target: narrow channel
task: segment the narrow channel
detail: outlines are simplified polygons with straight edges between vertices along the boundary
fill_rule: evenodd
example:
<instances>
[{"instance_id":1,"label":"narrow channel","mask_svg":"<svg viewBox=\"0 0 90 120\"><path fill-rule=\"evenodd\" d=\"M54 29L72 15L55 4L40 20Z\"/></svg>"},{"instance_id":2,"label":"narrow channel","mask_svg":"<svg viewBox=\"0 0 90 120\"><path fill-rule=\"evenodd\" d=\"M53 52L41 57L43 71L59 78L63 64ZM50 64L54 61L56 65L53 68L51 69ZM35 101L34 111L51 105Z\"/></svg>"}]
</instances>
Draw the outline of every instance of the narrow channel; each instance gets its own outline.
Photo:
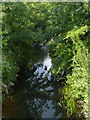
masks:
<instances>
[{"instance_id":1,"label":"narrow channel","mask_svg":"<svg viewBox=\"0 0 90 120\"><path fill-rule=\"evenodd\" d=\"M41 47L40 50L36 50L36 54L35 51L32 58L33 64L30 71L25 70L20 73L14 88L13 89L15 90L12 95L12 100L8 101L7 103L3 105L3 116L6 118L59 118L65 118L66 114L66 110L61 106L57 103L59 103L61 98L62 98L62 92L63 86L59 81L57 82L52 76L51 72L48 72L50 69L52 65L52 62L46 47ZM40 53L41 55L38 59L34 61L33 58L37 58L37 55L38 57Z\"/></svg>"}]
</instances>

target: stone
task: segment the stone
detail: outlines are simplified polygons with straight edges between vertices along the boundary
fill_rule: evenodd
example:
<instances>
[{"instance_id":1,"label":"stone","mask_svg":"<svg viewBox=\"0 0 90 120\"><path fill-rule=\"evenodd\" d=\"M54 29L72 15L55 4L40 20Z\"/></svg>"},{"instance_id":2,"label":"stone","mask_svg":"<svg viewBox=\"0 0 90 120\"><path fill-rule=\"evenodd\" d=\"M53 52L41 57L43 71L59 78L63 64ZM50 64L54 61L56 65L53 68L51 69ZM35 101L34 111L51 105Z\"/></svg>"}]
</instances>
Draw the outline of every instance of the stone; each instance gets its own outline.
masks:
<instances>
[{"instance_id":1,"label":"stone","mask_svg":"<svg viewBox=\"0 0 90 120\"><path fill-rule=\"evenodd\" d=\"M47 70L47 66L45 66L45 70Z\"/></svg>"}]
</instances>

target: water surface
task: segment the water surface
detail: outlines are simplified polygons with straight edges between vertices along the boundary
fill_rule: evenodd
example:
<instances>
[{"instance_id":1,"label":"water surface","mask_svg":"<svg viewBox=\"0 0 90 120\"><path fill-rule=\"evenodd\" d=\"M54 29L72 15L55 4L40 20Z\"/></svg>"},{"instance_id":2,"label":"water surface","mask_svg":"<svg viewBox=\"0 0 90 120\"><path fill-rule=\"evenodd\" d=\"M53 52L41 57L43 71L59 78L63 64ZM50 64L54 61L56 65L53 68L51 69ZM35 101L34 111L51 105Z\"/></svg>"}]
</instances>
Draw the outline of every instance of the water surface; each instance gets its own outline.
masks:
<instances>
[{"instance_id":1,"label":"water surface","mask_svg":"<svg viewBox=\"0 0 90 120\"><path fill-rule=\"evenodd\" d=\"M66 112L64 108L60 106L59 106L58 102L59 102L62 96L62 92L63 86L60 82L58 82L53 78L51 73L50 72L48 73L52 65L51 59L48 52L46 47L42 47L39 51L36 50L36 54L35 51L32 58L32 66L31 71L23 70L20 74L18 78L17 82L14 88L14 92L12 95L12 101L7 99L8 103L4 104L3 107L3 116L9 118L58 118L58 119L66 116ZM35 59L36 57L37 59L37 60Z\"/></svg>"}]
</instances>

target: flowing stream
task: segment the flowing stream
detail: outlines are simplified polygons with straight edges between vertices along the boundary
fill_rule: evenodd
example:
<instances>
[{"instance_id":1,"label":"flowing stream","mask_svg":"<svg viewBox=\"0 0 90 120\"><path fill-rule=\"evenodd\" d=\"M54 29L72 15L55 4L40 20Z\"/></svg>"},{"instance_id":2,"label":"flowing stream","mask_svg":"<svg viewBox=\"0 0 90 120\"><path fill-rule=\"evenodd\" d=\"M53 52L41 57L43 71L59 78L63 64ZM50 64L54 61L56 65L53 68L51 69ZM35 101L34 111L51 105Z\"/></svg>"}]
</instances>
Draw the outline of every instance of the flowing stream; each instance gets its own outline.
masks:
<instances>
[{"instance_id":1,"label":"flowing stream","mask_svg":"<svg viewBox=\"0 0 90 120\"><path fill-rule=\"evenodd\" d=\"M33 64L30 71L25 70L21 72L17 80L17 83L15 84L14 91L12 95L12 100L5 100L7 101L3 106L3 116L9 118L47 118L65 118L66 114L66 110L61 106L57 103L59 103L62 96L62 92L63 86L59 81L57 82L52 76L51 72L48 73L52 65L52 62L46 47L41 47L43 48L38 48L41 50L35 50L34 54L32 56L32 64ZM37 59L36 61L35 59L36 57ZM40 57L37 58L39 55Z\"/></svg>"}]
</instances>

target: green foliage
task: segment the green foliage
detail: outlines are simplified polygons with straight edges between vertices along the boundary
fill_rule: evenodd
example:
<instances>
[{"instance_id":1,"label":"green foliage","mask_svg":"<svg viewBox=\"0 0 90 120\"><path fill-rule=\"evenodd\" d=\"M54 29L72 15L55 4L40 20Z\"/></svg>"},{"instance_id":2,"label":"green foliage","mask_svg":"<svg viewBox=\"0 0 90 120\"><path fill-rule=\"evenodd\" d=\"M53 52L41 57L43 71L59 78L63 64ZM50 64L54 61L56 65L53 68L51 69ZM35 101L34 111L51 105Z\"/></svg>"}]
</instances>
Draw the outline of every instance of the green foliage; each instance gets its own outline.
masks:
<instances>
[{"instance_id":1,"label":"green foliage","mask_svg":"<svg viewBox=\"0 0 90 120\"><path fill-rule=\"evenodd\" d=\"M1 81L5 84L7 84L15 79L15 76L21 67L25 66L30 68L32 64L32 58L35 51L34 49L39 46L39 43L45 43L43 42L47 39L45 38L46 32L45 34L46 21L48 18L49 11L46 9L49 8L49 5L45 3L27 3L21 2L13 3L7 2L9 3L4 2L6 3L2 3L2 51L3 55L2 72L3 72L2 75L3 81ZM33 58L33 59L37 59L35 58Z\"/></svg>"},{"instance_id":2,"label":"green foliage","mask_svg":"<svg viewBox=\"0 0 90 120\"><path fill-rule=\"evenodd\" d=\"M78 98L80 100L85 100L83 101L87 104L83 107L86 108L83 110L87 111L88 109L88 50L80 39L80 37L78 36L83 35L88 31L88 26L83 26L85 27L81 27L79 30L77 27L73 29L73 30L68 33L65 39L67 38L68 40L69 36L73 42L73 49L74 47L73 51L74 55L72 61L73 59L73 63L70 65L73 66L72 73L72 74L67 76L67 80L68 79L66 83L70 85L69 86L72 90L71 96L72 94L73 96L73 99ZM69 91L70 94L69 90L67 93L67 91L65 87L65 91L67 94L67 96ZM70 97L70 101L72 98L72 97ZM73 109L71 105L70 108L72 108ZM74 52L77 51L76 53Z\"/></svg>"},{"instance_id":3,"label":"green foliage","mask_svg":"<svg viewBox=\"0 0 90 120\"><path fill-rule=\"evenodd\" d=\"M32 58L32 53L34 54L33 48L37 47L40 43L44 44L47 43L52 60L53 65L52 68L58 80L62 77L68 78L67 79L66 84L68 84L69 85L65 87L65 94L66 94L65 98L68 111L69 111L71 115L75 109L75 102L76 98L81 100L83 99L86 103L84 111L85 110L87 109L88 97L88 84L87 80L88 74L88 64L87 60L88 52L88 46L90 47L88 44L89 32L89 13L88 15L89 6L88 2L79 3L77 2L73 3L73 2L69 3L65 2L65 3L61 2L55 3L33 3L25 2L27 3L21 2L13 3L7 2L9 3L3 3L2 10L3 21L2 26L2 32L3 38L2 36L3 54L3 81L8 82L12 80L17 72L19 67L24 66L22 65L27 65L32 66L28 63L30 63ZM12 58L11 60L11 56L13 56Z\"/></svg>"},{"instance_id":4,"label":"green foliage","mask_svg":"<svg viewBox=\"0 0 90 120\"><path fill-rule=\"evenodd\" d=\"M54 6L51 9L52 13L49 17L47 21L46 31L52 34L51 39L50 37L51 42L49 42L49 47L52 59L53 67L56 74L59 74L60 70L65 71L67 75L71 70L73 68L70 68L70 66L72 62L72 58L74 54L73 51L74 48L71 46L73 46L73 42L69 37L68 41L65 37L68 31L70 31L76 26L81 27L85 25L85 24L87 25L89 24L88 17L88 3L57 3L52 5ZM81 39L83 40L84 38L87 41L84 40L84 43L86 47L87 45L88 38L89 37L83 35ZM82 15L84 14L85 16ZM81 31L76 31L79 32ZM86 38L84 37L87 37L87 39ZM53 42L52 40L53 38Z\"/></svg>"},{"instance_id":5,"label":"green foliage","mask_svg":"<svg viewBox=\"0 0 90 120\"><path fill-rule=\"evenodd\" d=\"M63 77L67 76L67 79L66 84L70 85L65 87L66 101L67 108L70 114L71 115L74 111L76 107L75 104L75 100L77 99L85 101L86 104L83 109L84 109L84 111L88 109L88 49L89 45L88 43L89 33L89 29L88 24L89 26L89 22L88 9L89 11L88 5L90 4L86 3L56 3L56 7L55 5L53 5L52 10L53 11L50 17L50 18L47 22L48 24L46 28L47 31L52 33L52 35L49 43L48 43L52 60L53 65L52 68L54 69L54 73L57 75L58 75L58 81L63 75ZM65 76L63 74L62 76L64 70Z\"/></svg>"},{"instance_id":6,"label":"green foliage","mask_svg":"<svg viewBox=\"0 0 90 120\"><path fill-rule=\"evenodd\" d=\"M68 88L66 84L65 88L65 92L66 92L64 97L66 105L66 110L67 108L68 115L72 115L72 114L75 110L75 99L70 86Z\"/></svg>"},{"instance_id":7,"label":"green foliage","mask_svg":"<svg viewBox=\"0 0 90 120\"><path fill-rule=\"evenodd\" d=\"M6 83L6 84L15 79L16 74L19 69L17 65L16 63L15 65L15 61L10 58L7 58L7 61L5 57L3 57L2 68L2 70L3 78L2 78L4 83Z\"/></svg>"},{"instance_id":8,"label":"green foliage","mask_svg":"<svg viewBox=\"0 0 90 120\"><path fill-rule=\"evenodd\" d=\"M24 61L27 62L26 57L28 60L29 54L29 52L27 55L27 51L29 51L36 45L45 41L45 30L44 30L46 26L46 21L48 18L48 10L47 12L48 3L47 5L44 3L37 3L39 4L33 3L25 3L21 2L23 3L3 3L3 15L3 21L2 26L3 42L2 40L3 46L3 50L6 51L11 51L12 53L16 60L17 58L17 62L20 66L21 62L23 67Z\"/></svg>"}]
</instances>

